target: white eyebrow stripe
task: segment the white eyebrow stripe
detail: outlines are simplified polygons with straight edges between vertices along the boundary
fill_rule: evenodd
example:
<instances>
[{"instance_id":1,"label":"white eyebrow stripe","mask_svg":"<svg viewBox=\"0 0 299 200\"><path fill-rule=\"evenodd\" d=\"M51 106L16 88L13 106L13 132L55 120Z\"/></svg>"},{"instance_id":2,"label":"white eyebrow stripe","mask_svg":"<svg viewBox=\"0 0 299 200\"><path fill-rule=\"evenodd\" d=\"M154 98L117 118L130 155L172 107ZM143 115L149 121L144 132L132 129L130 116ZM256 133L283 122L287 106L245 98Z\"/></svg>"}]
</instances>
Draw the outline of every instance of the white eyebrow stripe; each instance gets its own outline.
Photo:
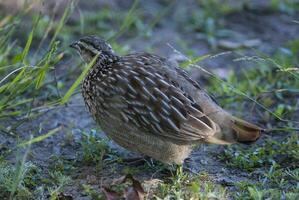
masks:
<instances>
[{"instance_id":1,"label":"white eyebrow stripe","mask_svg":"<svg viewBox=\"0 0 299 200\"><path fill-rule=\"evenodd\" d=\"M96 49L92 46L80 41L77 43L81 45L86 49L87 49L95 54L99 54L102 52Z\"/></svg>"}]
</instances>

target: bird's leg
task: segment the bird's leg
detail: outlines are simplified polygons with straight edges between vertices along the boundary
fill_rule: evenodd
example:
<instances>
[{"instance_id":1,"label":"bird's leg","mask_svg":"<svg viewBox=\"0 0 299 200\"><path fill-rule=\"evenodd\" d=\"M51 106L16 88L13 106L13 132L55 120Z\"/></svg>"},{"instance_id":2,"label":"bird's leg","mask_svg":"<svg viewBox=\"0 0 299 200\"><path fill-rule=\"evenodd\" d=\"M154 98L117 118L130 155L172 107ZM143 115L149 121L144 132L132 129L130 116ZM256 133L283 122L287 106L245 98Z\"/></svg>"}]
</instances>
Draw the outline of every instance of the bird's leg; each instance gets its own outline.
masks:
<instances>
[{"instance_id":1,"label":"bird's leg","mask_svg":"<svg viewBox=\"0 0 299 200\"><path fill-rule=\"evenodd\" d=\"M181 166L183 166L183 170L189 172L193 174L198 175L198 173L192 169L192 167L190 165L192 160L190 159L192 158L186 158L184 161L183 165Z\"/></svg>"},{"instance_id":2,"label":"bird's leg","mask_svg":"<svg viewBox=\"0 0 299 200\"><path fill-rule=\"evenodd\" d=\"M122 159L122 162L127 164L129 165L136 166L140 166L145 164L146 163L150 164L148 165L153 165L153 161L152 158L151 158L147 156L139 156L141 157L128 158Z\"/></svg>"}]
</instances>

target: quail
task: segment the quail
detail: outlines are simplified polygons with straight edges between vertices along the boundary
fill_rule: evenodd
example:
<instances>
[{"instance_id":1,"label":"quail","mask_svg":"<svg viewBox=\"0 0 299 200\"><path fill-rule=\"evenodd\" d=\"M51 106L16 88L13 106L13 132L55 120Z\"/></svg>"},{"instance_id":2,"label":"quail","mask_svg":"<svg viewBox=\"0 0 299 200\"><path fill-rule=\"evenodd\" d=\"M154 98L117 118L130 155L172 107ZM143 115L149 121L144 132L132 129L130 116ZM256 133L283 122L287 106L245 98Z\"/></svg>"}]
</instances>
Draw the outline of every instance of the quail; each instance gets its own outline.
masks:
<instances>
[{"instance_id":1,"label":"quail","mask_svg":"<svg viewBox=\"0 0 299 200\"><path fill-rule=\"evenodd\" d=\"M97 55L97 59L82 83L82 93L85 102L94 119L100 126L107 136L121 146L129 150L141 153L166 163L182 164L195 146L204 143L220 144L249 143L256 141L260 136L262 129L255 125L235 117L223 109L193 80L188 76L187 72L165 58L150 53L136 53L123 56L117 55L106 41L96 36L86 36L70 44L88 64Z\"/></svg>"}]
</instances>

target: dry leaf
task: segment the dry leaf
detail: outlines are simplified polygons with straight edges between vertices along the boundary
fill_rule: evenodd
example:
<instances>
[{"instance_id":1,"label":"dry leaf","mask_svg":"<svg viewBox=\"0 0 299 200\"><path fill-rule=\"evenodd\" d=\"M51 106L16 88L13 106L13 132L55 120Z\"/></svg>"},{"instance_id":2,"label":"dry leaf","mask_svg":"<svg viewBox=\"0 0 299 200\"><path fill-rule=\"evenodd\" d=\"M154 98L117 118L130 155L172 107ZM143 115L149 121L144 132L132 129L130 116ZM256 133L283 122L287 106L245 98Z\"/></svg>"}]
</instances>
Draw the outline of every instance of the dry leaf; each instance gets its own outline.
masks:
<instances>
[{"instance_id":1,"label":"dry leaf","mask_svg":"<svg viewBox=\"0 0 299 200\"><path fill-rule=\"evenodd\" d=\"M107 200L120 200L122 197L122 195L114 191L109 189L110 188L103 187L102 190L105 195L106 199Z\"/></svg>"},{"instance_id":2,"label":"dry leaf","mask_svg":"<svg viewBox=\"0 0 299 200\"><path fill-rule=\"evenodd\" d=\"M127 182L128 180L132 181L132 186L129 187L125 189L122 193L122 194L116 192L106 187L103 187L102 190L103 191L105 195L107 200L111 200L122 199L122 198L126 200L143 200L145 195L145 192L140 182L133 177L133 176L129 174L114 180L110 186L121 184Z\"/></svg>"}]
</instances>

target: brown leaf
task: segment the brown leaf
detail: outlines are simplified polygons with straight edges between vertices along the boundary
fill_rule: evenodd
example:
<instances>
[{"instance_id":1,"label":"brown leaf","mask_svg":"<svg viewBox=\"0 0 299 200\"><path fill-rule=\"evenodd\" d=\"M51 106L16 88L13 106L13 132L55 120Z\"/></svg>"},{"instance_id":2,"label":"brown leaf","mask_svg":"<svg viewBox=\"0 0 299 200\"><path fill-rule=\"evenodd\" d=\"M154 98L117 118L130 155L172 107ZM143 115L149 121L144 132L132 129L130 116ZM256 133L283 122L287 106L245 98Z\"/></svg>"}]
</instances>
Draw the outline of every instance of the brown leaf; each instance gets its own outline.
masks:
<instances>
[{"instance_id":1,"label":"brown leaf","mask_svg":"<svg viewBox=\"0 0 299 200\"><path fill-rule=\"evenodd\" d=\"M109 189L110 188L103 187L102 190L105 195L106 199L107 200L118 200L122 199L122 195L114 191Z\"/></svg>"},{"instance_id":2,"label":"brown leaf","mask_svg":"<svg viewBox=\"0 0 299 200\"><path fill-rule=\"evenodd\" d=\"M138 180L134 179L132 175L128 174L130 175L127 175L127 179L130 179L132 182L132 186L128 188L127 193L126 191L125 196L126 200L143 200L145 195L145 192L141 184Z\"/></svg>"},{"instance_id":3,"label":"brown leaf","mask_svg":"<svg viewBox=\"0 0 299 200\"><path fill-rule=\"evenodd\" d=\"M133 177L133 176L129 174L114 180L113 181L111 185L111 186L121 184L127 182L128 180L132 181L132 186L129 187L124 190L121 194L114 191L105 187L102 188L102 192L103 191L105 195L107 200L112 200L121 199L123 198L127 200L143 200L145 195L145 192L140 182Z\"/></svg>"},{"instance_id":4,"label":"brown leaf","mask_svg":"<svg viewBox=\"0 0 299 200\"><path fill-rule=\"evenodd\" d=\"M144 200L140 198L137 191L132 187L130 187L124 192L124 196L125 200Z\"/></svg>"},{"instance_id":5,"label":"brown leaf","mask_svg":"<svg viewBox=\"0 0 299 200\"><path fill-rule=\"evenodd\" d=\"M132 177L133 185L134 190L138 193L138 197L141 199L144 199L145 193L145 192L140 182Z\"/></svg>"},{"instance_id":6,"label":"brown leaf","mask_svg":"<svg viewBox=\"0 0 299 200\"><path fill-rule=\"evenodd\" d=\"M111 184L112 185L116 185L121 184L125 182L126 182L127 176L128 175L124 175L124 176L119 177L121 178L114 179Z\"/></svg>"}]
</instances>

